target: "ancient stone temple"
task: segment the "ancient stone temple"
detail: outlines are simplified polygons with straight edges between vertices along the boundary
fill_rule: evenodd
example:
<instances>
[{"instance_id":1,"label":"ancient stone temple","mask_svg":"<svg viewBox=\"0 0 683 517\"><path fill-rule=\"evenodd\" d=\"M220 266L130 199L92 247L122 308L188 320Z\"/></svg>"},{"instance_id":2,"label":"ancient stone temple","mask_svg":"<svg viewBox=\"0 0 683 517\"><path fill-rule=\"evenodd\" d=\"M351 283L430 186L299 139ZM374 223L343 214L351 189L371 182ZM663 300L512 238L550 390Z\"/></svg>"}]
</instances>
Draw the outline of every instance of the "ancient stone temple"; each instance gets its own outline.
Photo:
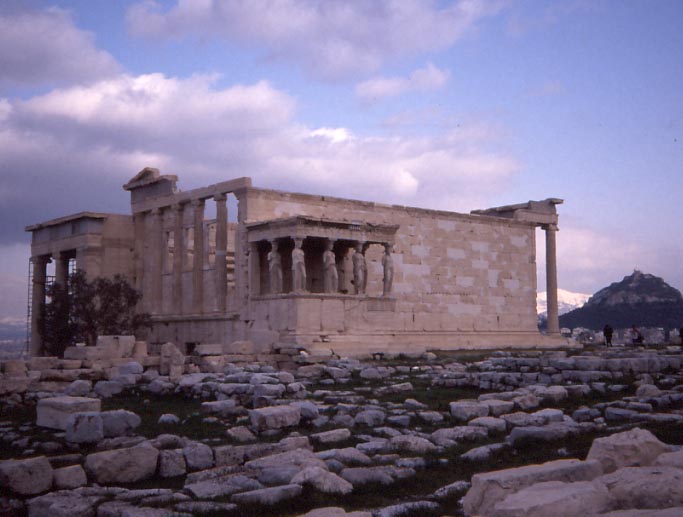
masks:
<instances>
[{"instance_id":1,"label":"ancient stone temple","mask_svg":"<svg viewBox=\"0 0 683 517\"><path fill-rule=\"evenodd\" d=\"M84 212L27 227L32 234L32 354L40 355L42 346L37 328L41 304L45 303L47 264L53 260L55 281L65 281L70 263L90 276L124 274L143 294L143 310L151 313L154 323L147 341L154 343L170 341L184 346L250 340L267 350L277 343L329 349L341 354L439 349L550 346L561 344L557 319L555 239L559 198L476 211L466 214L253 188L250 178L239 178L188 191L177 190L177 176L160 174L159 170L147 167L122 187L131 193L131 215ZM547 256L548 336L537 331L535 228L545 228Z\"/></svg>"}]
</instances>

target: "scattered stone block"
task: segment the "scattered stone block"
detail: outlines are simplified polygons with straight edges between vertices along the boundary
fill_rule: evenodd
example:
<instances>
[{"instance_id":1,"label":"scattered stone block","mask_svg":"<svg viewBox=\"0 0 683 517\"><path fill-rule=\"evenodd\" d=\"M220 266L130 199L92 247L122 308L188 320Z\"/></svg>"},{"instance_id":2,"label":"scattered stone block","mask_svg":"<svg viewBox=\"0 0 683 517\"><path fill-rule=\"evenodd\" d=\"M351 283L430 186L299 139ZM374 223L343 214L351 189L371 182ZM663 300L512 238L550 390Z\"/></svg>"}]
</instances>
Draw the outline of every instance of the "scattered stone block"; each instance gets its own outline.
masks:
<instances>
[{"instance_id":1,"label":"scattered stone block","mask_svg":"<svg viewBox=\"0 0 683 517\"><path fill-rule=\"evenodd\" d=\"M508 496L502 501L496 504L492 513L491 517L546 517L550 515L554 517L574 517L580 515L592 515L601 513L609 508L611 500L608 491L602 483L585 481L569 483L554 481L535 484Z\"/></svg>"},{"instance_id":2,"label":"scattered stone block","mask_svg":"<svg viewBox=\"0 0 683 517\"><path fill-rule=\"evenodd\" d=\"M20 460L13 459L0 462L0 487L7 489L16 494L24 496L38 494L46 491L51 488L53 480L53 470L51 464L45 456L38 457Z\"/></svg>"},{"instance_id":3,"label":"scattered stone block","mask_svg":"<svg viewBox=\"0 0 683 517\"><path fill-rule=\"evenodd\" d=\"M185 458L182 449L176 449L172 450L161 450L159 453L159 459L158 472L160 477L165 478L174 477L186 474L187 471Z\"/></svg>"},{"instance_id":4,"label":"scattered stone block","mask_svg":"<svg viewBox=\"0 0 683 517\"><path fill-rule=\"evenodd\" d=\"M489 412L489 407L486 402L480 402L476 400L460 400L449 404L451 414L456 420L467 421L479 417L488 416Z\"/></svg>"},{"instance_id":5,"label":"scattered stone block","mask_svg":"<svg viewBox=\"0 0 683 517\"><path fill-rule=\"evenodd\" d=\"M683 471L675 467L657 466L653 467L629 467L621 468L611 473L599 477L595 481L603 484L607 489L614 502L614 509L648 508L652 509L676 506L683 506Z\"/></svg>"},{"instance_id":6,"label":"scattered stone block","mask_svg":"<svg viewBox=\"0 0 683 517\"><path fill-rule=\"evenodd\" d=\"M152 476L156 472L159 453L157 449L149 445L141 445L135 447L111 450L94 453L87 456L85 462L85 471L99 484L126 483L137 482Z\"/></svg>"},{"instance_id":7,"label":"scattered stone block","mask_svg":"<svg viewBox=\"0 0 683 517\"><path fill-rule=\"evenodd\" d=\"M53 487L57 490L63 490L76 488L87 484L87 477L83 468L79 465L72 465L66 467L55 469L53 472Z\"/></svg>"},{"instance_id":8,"label":"scattered stone block","mask_svg":"<svg viewBox=\"0 0 683 517\"><path fill-rule=\"evenodd\" d=\"M68 419L72 414L84 412L99 412L101 408L101 400L96 398L64 396L44 398L38 401L37 406L37 419L36 423L38 426L61 430L65 431Z\"/></svg>"},{"instance_id":9,"label":"scattered stone block","mask_svg":"<svg viewBox=\"0 0 683 517\"><path fill-rule=\"evenodd\" d=\"M668 451L668 446L660 441L649 431L639 428L635 428L630 430L594 440L587 456L587 460L596 460L600 462L605 473L612 472L623 467L652 465L659 455Z\"/></svg>"},{"instance_id":10,"label":"scattered stone block","mask_svg":"<svg viewBox=\"0 0 683 517\"><path fill-rule=\"evenodd\" d=\"M87 495L78 493L74 491L64 491L51 493L31 499L27 504L29 517L41 517L45 516L56 517L70 517L91 516L95 515L102 506L96 509L96 506L105 499L106 495Z\"/></svg>"},{"instance_id":11,"label":"scattered stone block","mask_svg":"<svg viewBox=\"0 0 683 517\"><path fill-rule=\"evenodd\" d=\"M321 444L327 444L340 442L348 439L351 437L351 433L349 429L343 428L345 429L336 429L324 432L312 434L311 437L313 440Z\"/></svg>"},{"instance_id":12,"label":"scattered stone block","mask_svg":"<svg viewBox=\"0 0 683 517\"><path fill-rule=\"evenodd\" d=\"M100 441L104 438L104 434L102 418L99 412L83 412L70 415L67 421L66 428L66 441L73 443L96 443Z\"/></svg>"},{"instance_id":13,"label":"scattered stone block","mask_svg":"<svg viewBox=\"0 0 683 517\"><path fill-rule=\"evenodd\" d=\"M278 429L298 425L301 417L300 408L293 405L284 405L282 406L272 406L251 410L249 413L251 424L256 430Z\"/></svg>"},{"instance_id":14,"label":"scattered stone block","mask_svg":"<svg viewBox=\"0 0 683 517\"><path fill-rule=\"evenodd\" d=\"M183 456L185 456L185 462L187 465L188 470L202 470L211 468L214 464L213 457L213 449L204 443L198 442L189 442L183 449Z\"/></svg>"},{"instance_id":15,"label":"scattered stone block","mask_svg":"<svg viewBox=\"0 0 683 517\"><path fill-rule=\"evenodd\" d=\"M293 484L261 489L240 493L233 495L231 499L234 503L241 504L258 504L272 506L282 502L299 496L302 491L301 485Z\"/></svg>"},{"instance_id":16,"label":"scattered stone block","mask_svg":"<svg viewBox=\"0 0 683 517\"><path fill-rule=\"evenodd\" d=\"M141 424L141 418L135 413L125 410L114 410L102 412L101 414L104 436L109 437L125 436L135 430Z\"/></svg>"},{"instance_id":17,"label":"scattered stone block","mask_svg":"<svg viewBox=\"0 0 683 517\"><path fill-rule=\"evenodd\" d=\"M501 501L511 494L537 483L548 481L563 481L567 482L582 481L590 481L602 474L601 464L594 460L581 461L574 459L567 459L548 462L541 464L477 474L472 477L472 486L463 500L463 508L466 515L489 515L497 503Z\"/></svg>"}]
</instances>

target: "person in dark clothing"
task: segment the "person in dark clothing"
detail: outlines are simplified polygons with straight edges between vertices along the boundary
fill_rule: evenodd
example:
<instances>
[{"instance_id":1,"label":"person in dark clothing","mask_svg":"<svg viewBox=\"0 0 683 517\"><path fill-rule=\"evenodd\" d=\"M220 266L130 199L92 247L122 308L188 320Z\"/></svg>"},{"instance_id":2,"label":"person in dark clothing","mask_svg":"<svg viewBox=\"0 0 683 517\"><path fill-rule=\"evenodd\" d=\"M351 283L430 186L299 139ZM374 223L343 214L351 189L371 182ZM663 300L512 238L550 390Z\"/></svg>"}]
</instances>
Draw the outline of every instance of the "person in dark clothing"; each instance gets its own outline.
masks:
<instances>
[{"instance_id":1,"label":"person in dark clothing","mask_svg":"<svg viewBox=\"0 0 683 517\"><path fill-rule=\"evenodd\" d=\"M642 334L636 326L637 325L633 324L631 330L631 332L632 342L634 346L637 345L643 344L644 340L644 338Z\"/></svg>"},{"instance_id":2,"label":"person in dark clothing","mask_svg":"<svg viewBox=\"0 0 683 517\"><path fill-rule=\"evenodd\" d=\"M613 328L608 324L606 324L603 329L603 332L606 346L608 347L612 346Z\"/></svg>"}]
</instances>

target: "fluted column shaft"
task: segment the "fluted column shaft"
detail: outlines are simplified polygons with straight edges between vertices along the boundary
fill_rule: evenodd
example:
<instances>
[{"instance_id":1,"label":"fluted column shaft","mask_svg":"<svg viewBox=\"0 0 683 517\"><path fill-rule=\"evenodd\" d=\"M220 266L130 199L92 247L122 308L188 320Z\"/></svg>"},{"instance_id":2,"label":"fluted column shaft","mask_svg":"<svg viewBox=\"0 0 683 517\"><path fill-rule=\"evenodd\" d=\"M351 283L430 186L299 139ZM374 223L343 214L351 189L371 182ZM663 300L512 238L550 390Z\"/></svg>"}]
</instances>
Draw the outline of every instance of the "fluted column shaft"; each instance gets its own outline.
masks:
<instances>
[{"instance_id":1,"label":"fluted column shaft","mask_svg":"<svg viewBox=\"0 0 683 517\"><path fill-rule=\"evenodd\" d=\"M225 312L226 308L227 284L227 221L228 215L226 202L227 196L224 194L217 194L214 198L216 205L216 213L217 219L216 230L215 269L216 301L216 309L220 312Z\"/></svg>"},{"instance_id":2,"label":"fluted column shaft","mask_svg":"<svg viewBox=\"0 0 683 517\"><path fill-rule=\"evenodd\" d=\"M192 204L194 211L194 244L193 267L193 313L203 313L204 287L203 283L204 253L204 201L200 199L192 200Z\"/></svg>"},{"instance_id":3,"label":"fluted column shaft","mask_svg":"<svg viewBox=\"0 0 683 517\"><path fill-rule=\"evenodd\" d=\"M40 331L39 323L45 301L46 289L47 265L50 260L50 256L35 256L31 258L33 266L32 283L31 325L31 336L29 352L31 357L40 356L43 351L43 340Z\"/></svg>"},{"instance_id":4,"label":"fluted column shaft","mask_svg":"<svg viewBox=\"0 0 683 517\"><path fill-rule=\"evenodd\" d=\"M163 219L162 209L155 208L151 211L152 235L151 243L152 247L152 284L151 289L152 293L152 302L151 307L154 314L161 314L163 311L163 280L164 258L164 248Z\"/></svg>"},{"instance_id":5,"label":"fluted column shaft","mask_svg":"<svg viewBox=\"0 0 683 517\"><path fill-rule=\"evenodd\" d=\"M547 302L547 335L560 335L559 323L557 284L556 239L557 225L550 224L544 227L546 238L546 280Z\"/></svg>"},{"instance_id":6,"label":"fluted column shaft","mask_svg":"<svg viewBox=\"0 0 683 517\"><path fill-rule=\"evenodd\" d=\"M174 240L173 269L173 302L174 312L178 314L182 313L183 290L182 286L183 258L185 250L183 231L183 221L184 207L180 203L173 206L174 212Z\"/></svg>"}]
</instances>

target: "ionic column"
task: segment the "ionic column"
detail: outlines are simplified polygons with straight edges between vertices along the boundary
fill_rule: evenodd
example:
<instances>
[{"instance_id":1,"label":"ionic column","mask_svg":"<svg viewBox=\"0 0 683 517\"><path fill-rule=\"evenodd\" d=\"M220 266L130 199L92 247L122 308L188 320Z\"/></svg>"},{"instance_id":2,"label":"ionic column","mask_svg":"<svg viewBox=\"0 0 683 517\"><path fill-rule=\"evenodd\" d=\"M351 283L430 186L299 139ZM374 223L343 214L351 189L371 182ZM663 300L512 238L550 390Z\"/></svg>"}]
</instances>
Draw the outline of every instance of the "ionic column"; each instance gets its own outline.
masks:
<instances>
[{"instance_id":1,"label":"ionic column","mask_svg":"<svg viewBox=\"0 0 683 517\"><path fill-rule=\"evenodd\" d=\"M39 324L44 304L45 304L47 265L50 261L50 256L35 256L30 258L33 265L32 284L31 324L30 356L33 357L41 355L43 351L43 340L40 331Z\"/></svg>"},{"instance_id":2,"label":"ionic column","mask_svg":"<svg viewBox=\"0 0 683 517\"><path fill-rule=\"evenodd\" d=\"M225 312L226 308L227 284L227 264L226 260L227 248L227 215L226 195L223 193L213 196L216 203L216 215L217 219L216 230L215 264L216 300L216 307L219 312Z\"/></svg>"},{"instance_id":3,"label":"ionic column","mask_svg":"<svg viewBox=\"0 0 683 517\"><path fill-rule=\"evenodd\" d=\"M66 287L68 280L68 273L69 257L67 253L62 252L57 255L55 266L55 282L60 284L61 286Z\"/></svg>"},{"instance_id":4,"label":"ionic column","mask_svg":"<svg viewBox=\"0 0 683 517\"><path fill-rule=\"evenodd\" d=\"M161 208L155 208L151 211L152 233L151 239L152 251L152 284L151 291L152 301L151 306L153 313L160 314L163 312L163 280L164 258L164 250L163 217Z\"/></svg>"},{"instance_id":5,"label":"ionic column","mask_svg":"<svg viewBox=\"0 0 683 517\"><path fill-rule=\"evenodd\" d=\"M137 213L133 215L134 233L135 242L133 255L134 265L134 287L140 292L144 292L145 255L146 246L145 243L146 236L145 217L145 213ZM148 306L146 297L142 298L142 306L145 311Z\"/></svg>"},{"instance_id":6,"label":"ionic column","mask_svg":"<svg viewBox=\"0 0 683 517\"><path fill-rule=\"evenodd\" d=\"M173 205L174 215L174 244L173 267L173 304L175 314L182 314L182 300L183 302L182 283L183 261L185 250L183 228L183 221L184 207L180 204Z\"/></svg>"},{"instance_id":7,"label":"ionic column","mask_svg":"<svg viewBox=\"0 0 683 517\"><path fill-rule=\"evenodd\" d=\"M200 199L196 199L191 202L194 210L194 244L193 267L193 313L203 313L203 302L204 294L203 284L204 280L203 275L204 253L204 200Z\"/></svg>"},{"instance_id":8,"label":"ionic column","mask_svg":"<svg viewBox=\"0 0 683 517\"><path fill-rule=\"evenodd\" d=\"M552 224L544 226L546 238L546 280L547 302L547 335L559 335L560 331L559 326L558 303L557 292L557 274L556 251L556 233L558 230L557 225Z\"/></svg>"}]
</instances>

